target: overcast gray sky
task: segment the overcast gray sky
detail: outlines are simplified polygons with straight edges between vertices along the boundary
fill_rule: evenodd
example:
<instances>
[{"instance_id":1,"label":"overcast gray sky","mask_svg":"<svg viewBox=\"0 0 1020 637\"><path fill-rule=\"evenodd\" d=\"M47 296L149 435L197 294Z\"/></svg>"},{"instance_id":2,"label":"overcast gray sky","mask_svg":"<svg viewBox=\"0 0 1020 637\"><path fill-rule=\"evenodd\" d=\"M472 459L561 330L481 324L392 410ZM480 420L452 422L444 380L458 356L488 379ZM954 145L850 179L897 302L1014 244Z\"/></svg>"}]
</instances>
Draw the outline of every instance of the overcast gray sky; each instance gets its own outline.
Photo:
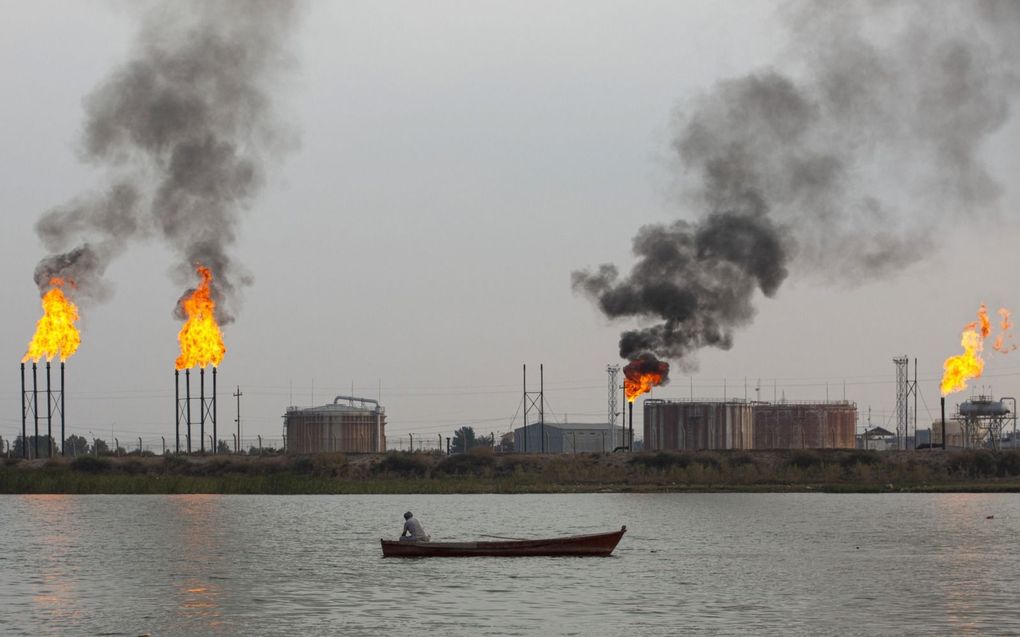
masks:
<instances>
[{"instance_id":1,"label":"overcast gray sky","mask_svg":"<svg viewBox=\"0 0 1020 637\"><path fill-rule=\"evenodd\" d=\"M699 216L677 192L679 169L670 147L676 113L722 80L770 67L795 73L803 66L775 5L762 2L584 2L310 2L291 39L294 65L272 93L277 107L300 136L300 147L268 165L267 184L243 219L233 254L255 277L225 335L228 351L219 371L221 438L233 431L233 387L241 386L244 433L279 438L286 406L328 403L336 393L381 396L389 418L388 436L444 437L465 423L482 432L507 431L520 402L522 362L537 390L538 364L545 363L547 419L605 422L607 363L618 363L619 332L639 325L631 319L611 323L569 285L571 271L613 261L625 272L634 261L630 242L640 226ZM937 412L942 359L959 351L959 331L982 303L1018 309L1020 128L1012 118L980 145L980 153L1003 192L980 213L939 220L927 258L887 275L849 284L794 270L772 299L756 293L757 317L736 333L732 349L699 351L697 372L676 371L657 397L707 397L753 395L760 378L762 398L821 399L846 396L877 424L889 426L895 398L893 357L904 353L919 359L922 423ZM0 275L6 300L0 335L0 436L13 437L20 429L18 364L40 312L32 271L46 253L33 230L41 213L101 184L99 170L80 161L83 98L127 58L134 45L138 15L113 2L3 1L5 19L0 25L0 176L4 230L0 234ZM109 302L82 307L82 346L67 367L69 432L151 442L173 434L173 370L179 321L171 314L182 289L167 276L176 258L153 239L133 245L106 273L116 290ZM1020 393L1020 352L1006 358L991 351L985 378L976 383L999 396Z\"/></svg>"}]
</instances>

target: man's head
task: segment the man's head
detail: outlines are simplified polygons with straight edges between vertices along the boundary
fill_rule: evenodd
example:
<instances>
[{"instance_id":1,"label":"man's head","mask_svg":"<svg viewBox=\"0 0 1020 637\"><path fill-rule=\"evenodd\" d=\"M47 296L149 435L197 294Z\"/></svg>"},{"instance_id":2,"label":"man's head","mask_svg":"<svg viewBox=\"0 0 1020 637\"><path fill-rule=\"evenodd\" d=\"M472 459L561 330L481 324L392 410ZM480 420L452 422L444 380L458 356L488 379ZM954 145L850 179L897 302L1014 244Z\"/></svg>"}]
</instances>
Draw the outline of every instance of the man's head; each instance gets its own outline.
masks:
<instances>
[{"instance_id":1,"label":"man's head","mask_svg":"<svg viewBox=\"0 0 1020 637\"><path fill-rule=\"evenodd\" d=\"M404 514L404 518L406 519L410 519L413 515L412 512L408 511Z\"/></svg>"}]
</instances>

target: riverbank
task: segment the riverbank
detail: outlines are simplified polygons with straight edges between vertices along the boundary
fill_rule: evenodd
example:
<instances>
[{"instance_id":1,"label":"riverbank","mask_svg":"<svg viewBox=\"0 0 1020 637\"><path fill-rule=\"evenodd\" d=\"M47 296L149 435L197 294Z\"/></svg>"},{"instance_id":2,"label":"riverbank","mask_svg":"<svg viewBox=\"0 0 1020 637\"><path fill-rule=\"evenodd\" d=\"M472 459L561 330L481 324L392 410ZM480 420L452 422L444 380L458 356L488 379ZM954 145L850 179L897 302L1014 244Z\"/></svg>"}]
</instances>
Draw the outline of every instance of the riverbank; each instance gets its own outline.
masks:
<instances>
[{"instance_id":1,"label":"riverbank","mask_svg":"<svg viewBox=\"0 0 1020 637\"><path fill-rule=\"evenodd\" d=\"M28 461L7 458L0 468L0 493L155 494L194 493L268 494L501 493L680 492L836 492L859 493L892 492L1020 492L1020 451L944 451L884 452L844 450L797 450L787 451L663 452L557 455L471 453L454 455L396 452L385 454L321 454L306 456L148 456L59 458Z\"/></svg>"}]
</instances>

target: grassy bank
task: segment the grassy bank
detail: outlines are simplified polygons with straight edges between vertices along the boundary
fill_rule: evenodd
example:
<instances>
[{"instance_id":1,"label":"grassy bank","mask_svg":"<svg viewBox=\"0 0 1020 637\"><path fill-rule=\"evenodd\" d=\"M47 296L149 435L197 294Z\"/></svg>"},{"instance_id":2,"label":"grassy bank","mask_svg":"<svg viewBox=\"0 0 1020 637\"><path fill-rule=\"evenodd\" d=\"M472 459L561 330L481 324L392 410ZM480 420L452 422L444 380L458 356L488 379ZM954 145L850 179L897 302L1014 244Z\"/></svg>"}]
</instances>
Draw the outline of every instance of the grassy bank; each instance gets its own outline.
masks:
<instances>
[{"instance_id":1,"label":"grassy bank","mask_svg":"<svg viewBox=\"0 0 1020 637\"><path fill-rule=\"evenodd\" d=\"M671 492L788 492L792 491L857 492L1020 492L1020 451L960 451L877 452L845 450L800 450L614 454L538 455L475 453L449 456L421 453L358 454L321 454L309 456L108 457L25 461L7 459L0 467L0 493L222 493L249 494L440 493Z\"/></svg>"}]
</instances>

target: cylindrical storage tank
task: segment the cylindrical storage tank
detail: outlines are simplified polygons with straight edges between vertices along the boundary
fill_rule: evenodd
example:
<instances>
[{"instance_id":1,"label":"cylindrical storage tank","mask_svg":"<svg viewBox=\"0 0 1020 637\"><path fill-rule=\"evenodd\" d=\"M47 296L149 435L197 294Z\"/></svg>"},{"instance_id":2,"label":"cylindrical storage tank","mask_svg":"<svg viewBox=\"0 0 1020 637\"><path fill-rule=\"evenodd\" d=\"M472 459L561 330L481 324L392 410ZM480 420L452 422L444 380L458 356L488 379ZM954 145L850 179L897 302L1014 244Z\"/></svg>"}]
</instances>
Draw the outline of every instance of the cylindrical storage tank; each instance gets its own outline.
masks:
<instances>
[{"instance_id":1,"label":"cylindrical storage tank","mask_svg":"<svg viewBox=\"0 0 1020 637\"><path fill-rule=\"evenodd\" d=\"M827 402L754 404L754 449L847 448L854 448L856 444L857 409L855 404L843 401Z\"/></svg>"},{"instance_id":2,"label":"cylindrical storage tank","mask_svg":"<svg viewBox=\"0 0 1020 637\"><path fill-rule=\"evenodd\" d=\"M677 402L649 399L644 401L644 437L646 450L750 449L753 441L753 420L750 405L740 402Z\"/></svg>"},{"instance_id":3,"label":"cylindrical storage tank","mask_svg":"<svg viewBox=\"0 0 1020 637\"><path fill-rule=\"evenodd\" d=\"M959 413L966 417L999 417L1004 416L1010 413L1010 409L1001 401L997 401L989 399L976 398L965 401L959 405Z\"/></svg>"},{"instance_id":4,"label":"cylindrical storage tank","mask_svg":"<svg viewBox=\"0 0 1020 637\"><path fill-rule=\"evenodd\" d=\"M385 414L381 407L367 408L336 404L304 409L289 408L284 416L287 439L287 451L294 454L328 452L365 453L376 452L384 448L385 432Z\"/></svg>"}]
</instances>

